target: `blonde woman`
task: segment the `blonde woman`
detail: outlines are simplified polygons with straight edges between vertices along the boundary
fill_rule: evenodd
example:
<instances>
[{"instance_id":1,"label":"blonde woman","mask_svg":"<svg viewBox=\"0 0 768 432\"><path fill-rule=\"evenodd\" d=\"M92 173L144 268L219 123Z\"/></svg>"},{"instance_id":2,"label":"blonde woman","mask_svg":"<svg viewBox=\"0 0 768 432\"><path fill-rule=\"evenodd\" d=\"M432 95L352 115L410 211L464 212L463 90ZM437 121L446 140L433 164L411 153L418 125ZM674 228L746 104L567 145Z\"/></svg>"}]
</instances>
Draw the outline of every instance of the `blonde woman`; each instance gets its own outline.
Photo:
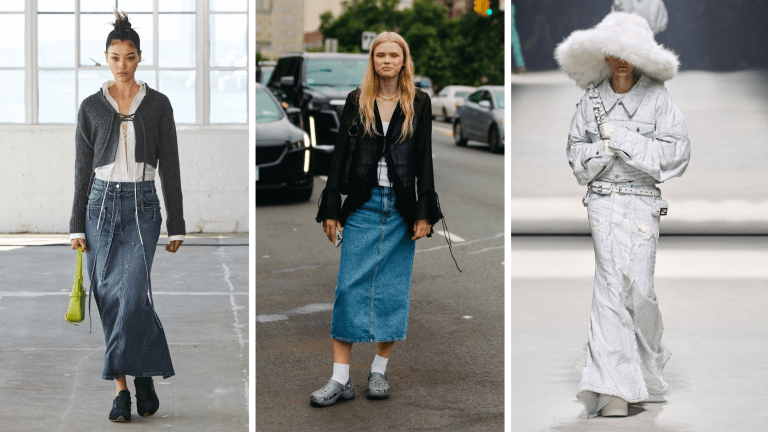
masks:
<instances>
[{"instance_id":1,"label":"blonde woman","mask_svg":"<svg viewBox=\"0 0 768 432\"><path fill-rule=\"evenodd\" d=\"M354 342L375 342L379 345L368 377L367 398L382 399L389 397L390 391L386 379L386 366L395 341L406 340L411 276L416 240L429 235L433 225L442 218L434 185L431 143L431 101L428 95L414 87L414 68L408 45L401 36L393 32L378 34L371 47L368 67L361 88L350 93L346 100L326 187L322 194L317 217L330 241L335 242L337 230L344 231L331 328L334 357L333 377L323 387L311 394L310 403L315 406L328 406L342 399L351 399L356 395L349 376L349 355ZM340 189L345 174L349 180L348 195L342 204ZM350 135L357 141L350 157Z\"/></svg>"}]
</instances>

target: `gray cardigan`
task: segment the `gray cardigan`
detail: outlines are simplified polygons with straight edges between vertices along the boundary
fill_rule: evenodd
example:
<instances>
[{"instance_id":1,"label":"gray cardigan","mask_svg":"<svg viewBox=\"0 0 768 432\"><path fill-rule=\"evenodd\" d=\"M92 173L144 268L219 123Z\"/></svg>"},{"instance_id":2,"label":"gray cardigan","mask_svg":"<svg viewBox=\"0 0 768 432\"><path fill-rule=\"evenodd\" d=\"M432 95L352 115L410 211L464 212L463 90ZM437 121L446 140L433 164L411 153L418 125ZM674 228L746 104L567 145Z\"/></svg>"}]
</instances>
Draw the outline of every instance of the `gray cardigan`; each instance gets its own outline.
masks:
<instances>
[{"instance_id":1,"label":"gray cardigan","mask_svg":"<svg viewBox=\"0 0 768 432\"><path fill-rule=\"evenodd\" d=\"M186 234L183 209L176 130L171 103L165 95L146 86L146 94L134 115L134 126L136 134L135 161L146 163L157 169L158 165L167 216L166 227L169 236ZM85 233L85 225L87 201L96 168L113 163L117 149L120 135L119 130L121 121L119 114L109 103L100 90L83 101L78 112L76 134L75 191L69 229L71 233Z\"/></svg>"}]
</instances>

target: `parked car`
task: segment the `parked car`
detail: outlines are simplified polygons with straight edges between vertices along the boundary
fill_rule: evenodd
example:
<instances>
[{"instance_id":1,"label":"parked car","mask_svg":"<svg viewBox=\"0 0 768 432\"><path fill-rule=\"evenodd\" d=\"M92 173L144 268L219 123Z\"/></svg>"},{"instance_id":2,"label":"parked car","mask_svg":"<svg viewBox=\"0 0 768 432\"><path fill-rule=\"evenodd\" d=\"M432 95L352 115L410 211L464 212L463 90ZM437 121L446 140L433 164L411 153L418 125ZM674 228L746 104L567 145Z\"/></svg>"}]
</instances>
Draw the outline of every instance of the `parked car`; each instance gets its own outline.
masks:
<instances>
[{"instance_id":1,"label":"parked car","mask_svg":"<svg viewBox=\"0 0 768 432\"><path fill-rule=\"evenodd\" d=\"M456 115L453 121L453 129L454 141L457 146L465 146L468 140L474 140L488 143L492 151L496 153L503 153L504 145L504 86L481 86L458 105Z\"/></svg>"},{"instance_id":2,"label":"parked car","mask_svg":"<svg viewBox=\"0 0 768 432\"><path fill-rule=\"evenodd\" d=\"M276 61L271 61L265 60L257 63L256 74L256 81L260 83L265 85L269 80L274 69L277 63Z\"/></svg>"},{"instance_id":3,"label":"parked car","mask_svg":"<svg viewBox=\"0 0 768 432\"><path fill-rule=\"evenodd\" d=\"M284 109L276 97L263 85L256 83L255 103L256 111L256 144L255 174L257 191L282 191L295 195L302 200L307 200L311 197L314 180L311 142L308 134L295 124L299 122L300 110L296 108Z\"/></svg>"},{"instance_id":4,"label":"parked car","mask_svg":"<svg viewBox=\"0 0 768 432\"><path fill-rule=\"evenodd\" d=\"M436 97L432 98L432 113L433 117L442 119L444 121L449 121L456 115L456 106L472 92L476 89L475 87L454 85L450 85L443 88Z\"/></svg>"},{"instance_id":5,"label":"parked car","mask_svg":"<svg viewBox=\"0 0 768 432\"><path fill-rule=\"evenodd\" d=\"M361 85L369 57L365 54L323 53L310 53L302 52L286 54L279 58L267 86L285 106L298 108L301 113L301 126L310 137L318 164L328 165L335 146L336 137L340 126L340 119L348 93Z\"/></svg>"},{"instance_id":6,"label":"parked car","mask_svg":"<svg viewBox=\"0 0 768 432\"><path fill-rule=\"evenodd\" d=\"M414 83L415 87L423 91L428 94L430 98L434 97L434 91L432 82L429 77L421 76L414 76Z\"/></svg>"}]
</instances>

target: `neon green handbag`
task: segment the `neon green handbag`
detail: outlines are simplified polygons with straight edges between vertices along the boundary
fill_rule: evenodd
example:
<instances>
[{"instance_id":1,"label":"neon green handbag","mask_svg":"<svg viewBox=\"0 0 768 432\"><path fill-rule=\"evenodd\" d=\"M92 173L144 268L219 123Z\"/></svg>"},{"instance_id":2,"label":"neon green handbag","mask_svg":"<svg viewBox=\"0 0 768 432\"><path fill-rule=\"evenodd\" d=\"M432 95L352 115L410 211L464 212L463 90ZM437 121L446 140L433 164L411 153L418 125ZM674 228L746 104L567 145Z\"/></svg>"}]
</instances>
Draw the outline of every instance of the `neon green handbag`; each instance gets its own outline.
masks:
<instances>
[{"instance_id":1,"label":"neon green handbag","mask_svg":"<svg viewBox=\"0 0 768 432\"><path fill-rule=\"evenodd\" d=\"M65 315L65 320L71 324L76 325L84 320L85 310L85 303L86 293L82 285L82 248L78 247L76 270L73 289L70 295L70 301L68 309Z\"/></svg>"}]
</instances>

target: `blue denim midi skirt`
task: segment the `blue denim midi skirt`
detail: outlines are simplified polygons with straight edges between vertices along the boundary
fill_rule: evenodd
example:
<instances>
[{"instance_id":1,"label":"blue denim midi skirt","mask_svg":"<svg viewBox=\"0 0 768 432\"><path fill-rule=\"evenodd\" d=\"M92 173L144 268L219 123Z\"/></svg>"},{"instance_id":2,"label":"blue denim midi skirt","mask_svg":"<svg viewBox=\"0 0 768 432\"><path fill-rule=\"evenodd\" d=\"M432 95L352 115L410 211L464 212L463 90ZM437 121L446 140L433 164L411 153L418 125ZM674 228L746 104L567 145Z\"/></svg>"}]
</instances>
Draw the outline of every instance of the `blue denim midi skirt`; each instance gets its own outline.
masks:
<instances>
[{"instance_id":1,"label":"blue denim midi skirt","mask_svg":"<svg viewBox=\"0 0 768 432\"><path fill-rule=\"evenodd\" d=\"M395 197L391 188L374 187L370 200L348 217L343 232L340 263L335 294L331 332L331 338L346 342L384 342L405 340L408 322L410 288L415 248L415 242L408 237L405 222L395 208Z\"/></svg>"},{"instance_id":2,"label":"blue denim midi skirt","mask_svg":"<svg viewBox=\"0 0 768 432\"><path fill-rule=\"evenodd\" d=\"M95 178L89 197L86 220L87 270L90 277L90 287L101 318L106 346L102 378L108 381L126 375L137 377L162 376L166 378L173 376L174 372L166 339L161 323L154 310L151 294L150 273L162 222L159 199L152 181L138 182L106 182Z\"/></svg>"}]
</instances>

